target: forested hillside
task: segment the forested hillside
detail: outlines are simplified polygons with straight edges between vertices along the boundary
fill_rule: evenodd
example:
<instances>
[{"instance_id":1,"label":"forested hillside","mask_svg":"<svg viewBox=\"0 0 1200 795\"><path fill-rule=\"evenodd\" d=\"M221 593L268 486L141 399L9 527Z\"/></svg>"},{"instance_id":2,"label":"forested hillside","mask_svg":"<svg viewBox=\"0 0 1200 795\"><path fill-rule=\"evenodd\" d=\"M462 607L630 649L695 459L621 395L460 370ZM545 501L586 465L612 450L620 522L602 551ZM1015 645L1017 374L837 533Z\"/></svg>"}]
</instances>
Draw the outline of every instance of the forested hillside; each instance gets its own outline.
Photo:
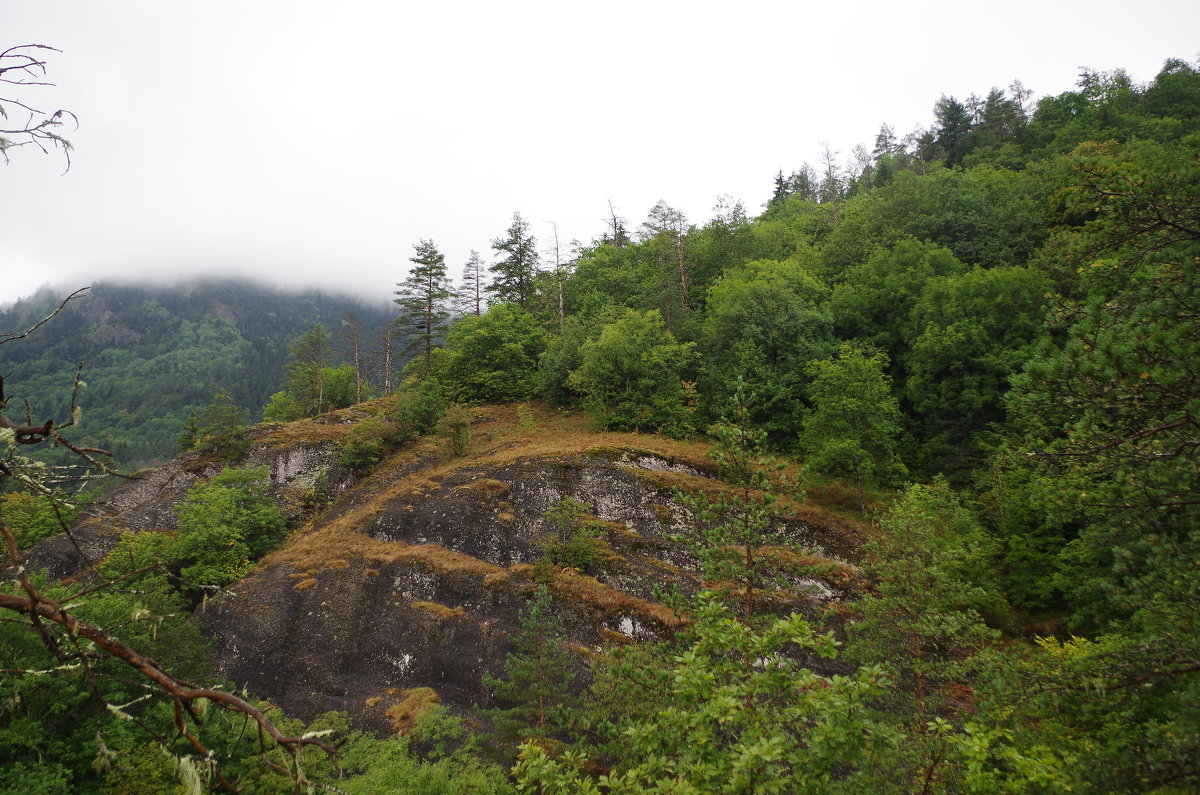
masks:
<instances>
[{"instance_id":1,"label":"forested hillside","mask_svg":"<svg viewBox=\"0 0 1200 795\"><path fill-rule=\"evenodd\" d=\"M362 592L455 638L466 611L390 585L412 575L430 589L468 581L474 612L499 603L522 627L484 667L488 704L472 712L440 705L436 688L402 683L412 659L393 654L393 740L351 735L346 777L312 748L286 755L278 738L263 769L228 717L202 718L185 695L141 705L125 682L106 692L91 675L37 676L70 659L65 607L78 584L57 586L55 608L38 613L40 581L8 587L0 641L15 670L0 680L0 782L50 781L42 791L132 792L133 782L185 780L183 759L218 761L250 792L328 783L348 791L509 792L1190 792L1200 787L1200 130L1200 69L1173 59L1145 86L1121 72L1082 72L1076 90L1035 100L1021 85L935 102L931 127L901 138L885 125L871 147L778 175L762 213L723 199L709 221L693 221L662 201L639 223L616 216L591 244L546 252L521 214L457 279L432 239L418 241L394 311L397 377L390 397L339 411L329 394L350 382L327 351L344 307L309 296L307 315L265 305L246 313L216 287L172 294L99 287L39 333L3 346L11 418L25 395L47 416L65 417L74 361L85 360L84 435L135 460L161 454L138 438L168 439L221 388L278 422L247 437L191 435L197 449L179 470L198 479L169 526L121 536L97 574L116 584L88 614L95 622L170 614L162 628L199 650L205 643L185 612L221 591L248 616L270 613L269 586L316 613ZM644 519L657 543L606 517L615 500L567 487L594 455L625 454L650 434L657 445L711 446L706 469L690 456L657 459ZM569 635L561 619L579 608L581 588L609 589L630 558L664 573L653 594L660 632ZM235 470L249 444L322 444L330 465L277 508L266 496L286 468ZM853 548L817 555L791 527L808 527L815 507L856 538ZM499 466L513 484L534 482L520 451L552 448L562 475L522 491L483 466ZM38 727L32 705L87 704L87 723ZM580 418L621 438L617 453L596 442L565 453ZM171 725L196 727L226 759L145 728ZM197 666L147 629L138 639L195 679ZM447 547L450 536L485 557L519 538L521 550L484 566ZM0 317L15 332L53 306L39 298ZM328 473L362 486L363 503L339 502ZM30 504L6 497L5 522L32 524ZM50 428L9 431L26 444L54 440ZM9 444L3 474L34 472ZM345 715L325 714L310 729L348 729ZM452 519L458 503L481 507L484 520ZM129 709L144 723L110 721L107 711ZM174 383L187 403L162 403ZM293 623L270 624L289 643Z\"/></svg>"},{"instance_id":2,"label":"forested hillside","mask_svg":"<svg viewBox=\"0 0 1200 795\"><path fill-rule=\"evenodd\" d=\"M356 320L364 349L376 347L375 337L386 330L391 318L386 295L373 305L346 296L277 290L242 281L211 280L170 287L143 287L109 283L95 284L86 298L69 303L55 321L18 345L7 346L0 355L4 374L12 373L9 383L10 410L16 417L24 414L23 400L29 400L36 421L68 416L72 385L78 365L87 390L80 393L81 417L77 432L82 443L110 450L123 467L136 469L174 456L189 416L212 404L217 393L224 389L250 420L257 421L268 398L282 383L292 340L319 323L343 339L348 319ZM0 329L23 329L50 312L64 296L45 290L0 312Z\"/></svg>"}]
</instances>

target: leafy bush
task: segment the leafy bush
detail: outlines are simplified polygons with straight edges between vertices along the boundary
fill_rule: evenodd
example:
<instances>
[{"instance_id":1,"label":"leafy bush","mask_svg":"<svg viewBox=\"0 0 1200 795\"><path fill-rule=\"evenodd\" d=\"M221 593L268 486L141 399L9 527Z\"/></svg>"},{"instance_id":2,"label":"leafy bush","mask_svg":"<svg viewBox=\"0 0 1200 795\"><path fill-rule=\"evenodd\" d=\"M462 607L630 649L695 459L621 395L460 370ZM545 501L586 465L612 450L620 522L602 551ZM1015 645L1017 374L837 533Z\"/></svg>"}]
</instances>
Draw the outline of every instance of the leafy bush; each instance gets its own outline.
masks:
<instances>
[{"instance_id":1,"label":"leafy bush","mask_svg":"<svg viewBox=\"0 0 1200 795\"><path fill-rule=\"evenodd\" d=\"M227 469L209 481L194 487L176 508L180 532L171 554L180 563L182 577L195 584L224 586L245 576L258 558L274 547L283 538L287 520L267 496L267 476L265 468L251 469Z\"/></svg>"},{"instance_id":2,"label":"leafy bush","mask_svg":"<svg viewBox=\"0 0 1200 795\"><path fill-rule=\"evenodd\" d=\"M571 497L563 497L558 504L545 512L542 516L556 526L556 531L539 542L544 559L554 564L578 569L585 572L611 555L611 548L603 536L605 532L603 522L590 516L585 504Z\"/></svg>"},{"instance_id":3,"label":"leafy bush","mask_svg":"<svg viewBox=\"0 0 1200 795\"><path fill-rule=\"evenodd\" d=\"M424 379L406 383L400 393L393 415L396 425L396 441L402 443L434 431L447 406L442 385L436 379Z\"/></svg>"},{"instance_id":4,"label":"leafy bush","mask_svg":"<svg viewBox=\"0 0 1200 795\"><path fill-rule=\"evenodd\" d=\"M60 505L58 513L55 509L55 504L49 497L32 495L25 493L12 493L0 497L0 511L7 526L14 532L19 549L27 549L42 540L61 531L64 525L70 525L78 511L78 508L67 508Z\"/></svg>"},{"instance_id":5,"label":"leafy bush","mask_svg":"<svg viewBox=\"0 0 1200 795\"><path fill-rule=\"evenodd\" d=\"M395 425L377 417L368 417L353 426L342 445L342 452L339 460L341 464L357 472L365 471L379 462L384 456L388 440L394 437L396 432Z\"/></svg>"},{"instance_id":6,"label":"leafy bush","mask_svg":"<svg viewBox=\"0 0 1200 795\"><path fill-rule=\"evenodd\" d=\"M272 394L263 410L263 420L267 422L289 422L299 419L304 416L304 407L291 393L285 390Z\"/></svg>"},{"instance_id":7,"label":"leafy bush","mask_svg":"<svg viewBox=\"0 0 1200 795\"><path fill-rule=\"evenodd\" d=\"M447 335L444 354L435 361L434 368L454 399L470 403L501 403L528 399L534 392L534 381L539 356L544 348L543 333L535 318L517 306L499 303L483 315L466 317L457 322Z\"/></svg>"},{"instance_id":8,"label":"leafy bush","mask_svg":"<svg viewBox=\"0 0 1200 795\"><path fill-rule=\"evenodd\" d=\"M470 446L471 434L472 415L468 409L460 404L454 403L449 406L438 425L439 433L447 438L451 454L455 456L465 456Z\"/></svg>"},{"instance_id":9,"label":"leafy bush","mask_svg":"<svg viewBox=\"0 0 1200 795\"><path fill-rule=\"evenodd\" d=\"M606 429L617 430L659 431L671 436L684 437L694 429L695 415L689 408L683 385L683 374L694 358L693 344L677 342L656 311L640 312L629 310L619 319L604 327L598 338L584 343L581 348L581 365L569 375L567 385L585 395L584 404Z\"/></svg>"}]
</instances>

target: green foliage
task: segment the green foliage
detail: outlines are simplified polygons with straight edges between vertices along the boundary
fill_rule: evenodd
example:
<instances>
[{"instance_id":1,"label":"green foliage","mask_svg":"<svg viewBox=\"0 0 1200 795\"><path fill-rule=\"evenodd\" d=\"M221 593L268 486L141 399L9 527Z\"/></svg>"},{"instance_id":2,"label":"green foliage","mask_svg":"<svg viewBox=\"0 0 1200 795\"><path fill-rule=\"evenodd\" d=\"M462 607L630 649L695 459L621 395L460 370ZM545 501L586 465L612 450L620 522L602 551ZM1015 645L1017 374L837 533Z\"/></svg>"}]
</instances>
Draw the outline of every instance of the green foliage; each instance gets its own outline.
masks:
<instances>
[{"instance_id":1,"label":"green foliage","mask_svg":"<svg viewBox=\"0 0 1200 795\"><path fill-rule=\"evenodd\" d=\"M905 347L905 342L915 337L917 332L912 326L911 312L926 283L932 278L963 274L967 269L947 248L930 243L908 239L875 249L866 261L849 267L842 272L831 296L830 307L840 337L879 349L888 355L893 364Z\"/></svg>"},{"instance_id":2,"label":"green foliage","mask_svg":"<svg viewBox=\"0 0 1200 795\"><path fill-rule=\"evenodd\" d=\"M526 310L533 294L538 258L536 243L529 230L529 224L518 212L513 215L512 222L505 235L492 241L492 248L503 257L489 268L494 280L484 289L499 302L511 302Z\"/></svg>"},{"instance_id":3,"label":"green foliage","mask_svg":"<svg viewBox=\"0 0 1200 795\"><path fill-rule=\"evenodd\" d=\"M449 302L453 295L446 269L445 259L432 240L422 240L414 246L417 255L408 259L413 264L405 281L399 283L395 301L399 310L399 317L397 321L408 341L404 350L411 357L420 357L423 375L428 375L432 362L432 350L444 333L449 315Z\"/></svg>"},{"instance_id":4,"label":"green foliage","mask_svg":"<svg viewBox=\"0 0 1200 795\"><path fill-rule=\"evenodd\" d=\"M433 432L447 410L444 387L438 380L433 379L407 380L400 392L392 415L395 425L395 441L402 443Z\"/></svg>"},{"instance_id":5,"label":"green foliage","mask_svg":"<svg viewBox=\"0 0 1200 795\"><path fill-rule=\"evenodd\" d=\"M268 422L290 422L304 417L304 408L296 398L292 396L290 392L284 390L273 393L263 410L263 421Z\"/></svg>"},{"instance_id":6,"label":"green foliage","mask_svg":"<svg viewBox=\"0 0 1200 795\"><path fill-rule=\"evenodd\" d=\"M537 394L558 406L575 406L583 399L583 395L568 384L570 373L582 364L581 349L585 343L596 338L603 326L618 316L619 310L611 309L603 312L592 322L578 316L567 317L561 332L549 338L545 350L539 357L535 381Z\"/></svg>"},{"instance_id":7,"label":"green foliage","mask_svg":"<svg viewBox=\"0 0 1200 795\"><path fill-rule=\"evenodd\" d=\"M418 716L414 731L406 737L379 739L364 733L353 733L343 747L338 759L343 776L336 781L337 789L350 795L373 795L384 792L409 793L416 795L506 795L515 791L506 779L505 770L480 759L477 736L460 719L451 715L441 706L435 706Z\"/></svg>"},{"instance_id":8,"label":"green foliage","mask_svg":"<svg viewBox=\"0 0 1200 795\"><path fill-rule=\"evenodd\" d=\"M247 412L235 403L231 395L224 389L220 389L214 396L212 402L201 410L190 415L183 434L180 439L180 450L186 450L197 447L201 449L212 449L232 441L247 428L248 420Z\"/></svg>"},{"instance_id":9,"label":"green foliage","mask_svg":"<svg viewBox=\"0 0 1200 795\"><path fill-rule=\"evenodd\" d=\"M914 701L899 713L911 717L919 734L924 732L927 720L947 707L947 687L963 674L962 661L996 639L999 634L985 625L985 617L998 621L1006 614L995 565L997 550L976 519L943 480L932 484L912 486L881 520L878 535L866 545L866 570L874 581L874 588L857 602L861 618L847 627L852 639L847 656L855 662L884 665L901 687L903 697Z\"/></svg>"},{"instance_id":10,"label":"green foliage","mask_svg":"<svg viewBox=\"0 0 1200 795\"><path fill-rule=\"evenodd\" d=\"M915 336L906 341L909 347L900 359L908 376L903 390L916 415L919 438L926 443L922 464L925 469L955 475L976 465L981 456L976 437L988 424L1004 421L1004 398L1011 376L1018 372L1043 337L1048 285L1041 276L1023 268L996 268L991 270L975 269L964 274L929 279L912 310L910 326Z\"/></svg>"},{"instance_id":11,"label":"green foliage","mask_svg":"<svg viewBox=\"0 0 1200 795\"><path fill-rule=\"evenodd\" d=\"M1027 440L1017 448L1039 477L1054 483L1044 496L1060 523L1081 528L1058 556L1059 584L1070 596L1080 626L1103 627L1112 617L1125 616L1141 601L1127 593L1148 569L1148 558L1160 558L1162 544L1186 544L1197 523L1197 482L1189 450L1195 449L1200 421L1195 374L1200 366L1200 336L1192 308L1197 302L1197 255L1200 251L1200 233L1193 221L1200 206L1194 150L1144 143L1123 146L1111 144L1081 146L1075 160L1078 183L1066 192L1067 209L1089 207L1099 214L1076 232L1067 251L1077 271L1082 299L1060 302L1053 318L1065 337L1061 344L1046 343L1017 379L1010 405Z\"/></svg>"},{"instance_id":12,"label":"green foliage","mask_svg":"<svg viewBox=\"0 0 1200 795\"><path fill-rule=\"evenodd\" d=\"M657 431L674 436L687 435L694 426L695 418L686 401L683 380L693 357L693 344L678 343L662 322L657 311L641 312L626 310L618 319L604 327L598 337L583 344L580 349L581 365L569 375L567 385L585 395L585 405L605 428L615 430Z\"/></svg>"},{"instance_id":13,"label":"green foliage","mask_svg":"<svg viewBox=\"0 0 1200 795\"><path fill-rule=\"evenodd\" d=\"M800 445L807 455L808 464L821 472L853 478L858 488L860 508L865 514L864 486L890 482L905 471L895 452L900 417L897 400L891 395L890 380L885 374L886 358L882 353L869 354L851 345L843 345L835 359L810 363L806 372L813 380L809 387L814 409L805 416Z\"/></svg>"},{"instance_id":14,"label":"green foliage","mask_svg":"<svg viewBox=\"0 0 1200 795\"><path fill-rule=\"evenodd\" d=\"M355 375L353 366L349 364L344 364L339 366L322 368L321 374L324 399L323 404L326 410L347 407L355 404Z\"/></svg>"},{"instance_id":15,"label":"green foliage","mask_svg":"<svg viewBox=\"0 0 1200 795\"><path fill-rule=\"evenodd\" d=\"M396 437L396 429L394 425L379 417L368 417L354 424L342 443L339 463L358 472L367 471L382 459L389 441Z\"/></svg>"},{"instance_id":16,"label":"green foliage","mask_svg":"<svg viewBox=\"0 0 1200 795\"><path fill-rule=\"evenodd\" d=\"M286 520L267 496L266 469L227 469L207 482L194 487L175 510L179 520L179 536L171 551L172 557L180 561L180 573L184 580L195 585L225 586L245 576L258 558L275 546L286 531Z\"/></svg>"},{"instance_id":17,"label":"green foliage","mask_svg":"<svg viewBox=\"0 0 1200 795\"><path fill-rule=\"evenodd\" d=\"M554 533L539 540L543 558L556 565L573 568L586 572L611 555L611 549L604 537L604 523L591 517L587 505L571 497L562 497L559 502L544 513L543 517L555 527Z\"/></svg>"},{"instance_id":18,"label":"green foliage","mask_svg":"<svg viewBox=\"0 0 1200 795\"><path fill-rule=\"evenodd\" d=\"M515 402L532 397L538 357L544 349L543 334L534 317L518 306L511 304L500 304L492 307L483 315L466 317L458 321L447 335L444 355L436 360L433 371L446 386L448 394L452 399L469 404Z\"/></svg>"},{"instance_id":19,"label":"green foliage","mask_svg":"<svg viewBox=\"0 0 1200 795\"><path fill-rule=\"evenodd\" d=\"M834 658L836 643L830 635L817 633L799 614L775 619L759 630L736 619L717 596L702 593L694 615L693 640L673 661L666 687L650 717L631 720L619 727L622 752L609 773L594 783L581 774L582 760L577 754L553 760L535 743L524 744L514 772L520 787L551 792L598 792L596 784L611 792L706 792L823 793L871 791L871 772L886 761L890 738L866 706L883 692L888 682L879 669L867 669L850 676L820 676L800 661L801 655Z\"/></svg>"},{"instance_id":20,"label":"green foliage","mask_svg":"<svg viewBox=\"0 0 1200 795\"><path fill-rule=\"evenodd\" d=\"M474 417L468 408L458 403L453 403L448 407L438 423L438 430L440 434L446 437L451 454L455 456L465 456L469 451L471 440L471 428Z\"/></svg>"},{"instance_id":21,"label":"green foliage","mask_svg":"<svg viewBox=\"0 0 1200 795\"><path fill-rule=\"evenodd\" d=\"M708 430L716 442L711 453L721 479L734 490L715 495L676 493L676 498L690 509L693 519L689 534L679 539L689 545L700 563L703 579L714 595L718 594L739 605L740 619L748 623L755 621L761 593L773 589L791 590L797 577L807 572L779 514L775 507L778 489L790 486L780 476L781 463L765 454L766 434L750 423L745 386L739 379L734 388L735 409L728 421L716 424Z\"/></svg>"},{"instance_id":22,"label":"green foliage","mask_svg":"<svg viewBox=\"0 0 1200 795\"><path fill-rule=\"evenodd\" d=\"M522 632L514 638L514 651L506 656L502 678L485 676L484 683L500 706L481 711L493 724L493 735L500 743L510 747L527 739L555 737L563 730L576 700L571 693L574 663L572 655L562 644L562 623L553 613L550 595L546 585L540 585L533 598L521 612Z\"/></svg>"},{"instance_id":23,"label":"green foliage","mask_svg":"<svg viewBox=\"0 0 1200 795\"><path fill-rule=\"evenodd\" d=\"M765 429L775 443L790 446L799 431L805 390L803 370L811 360L827 358L833 352L832 319L828 304L828 289L808 268L815 254L780 262L759 260L726 271L710 288L699 346L703 356L700 385L712 413L720 415L733 399L734 384L740 379L754 399L750 406L752 422Z\"/></svg>"},{"instance_id":24,"label":"green foliage","mask_svg":"<svg viewBox=\"0 0 1200 795\"><path fill-rule=\"evenodd\" d=\"M839 214L838 221L821 248L833 279L845 268L867 261L877 246L889 246L902 239L926 240L949 249L960 262L987 268L1024 265L1045 239L1044 205L1051 188L1035 170L1015 171L980 165L964 171L937 168L923 175L913 172L898 173L890 184L848 200Z\"/></svg>"},{"instance_id":25,"label":"green foliage","mask_svg":"<svg viewBox=\"0 0 1200 795\"><path fill-rule=\"evenodd\" d=\"M28 549L43 539L60 532L71 524L80 509L80 500L74 500L70 506L57 501L46 495L33 495L22 492L0 495L0 516L16 537L18 549Z\"/></svg>"},{"instance_id":26,"label":"green foliage","mask_svg":"<svg viewBox=\"0 0 1200 795\"><path fill-rule=\"evenodd\" d=\"M333 355L330 338L323 324L317 324L293 340L289 348L290 360L287 366L287 389L305 409L307 416L314 416L322 412L324 407L323 381L322 372L330 363Z\"/></svg>"}]
</instances>

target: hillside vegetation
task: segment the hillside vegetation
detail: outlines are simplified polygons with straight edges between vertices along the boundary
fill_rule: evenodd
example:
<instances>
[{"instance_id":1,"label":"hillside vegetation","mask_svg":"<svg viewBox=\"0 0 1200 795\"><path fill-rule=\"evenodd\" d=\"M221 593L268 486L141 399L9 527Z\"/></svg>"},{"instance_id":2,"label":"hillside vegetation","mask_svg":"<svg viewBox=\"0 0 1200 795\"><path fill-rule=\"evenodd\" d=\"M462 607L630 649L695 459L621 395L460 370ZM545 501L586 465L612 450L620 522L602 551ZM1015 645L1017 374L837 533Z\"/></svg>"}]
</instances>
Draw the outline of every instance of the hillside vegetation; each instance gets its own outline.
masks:
<instances>
[{"instance_id":1,"label":"hillside vegetation","mask_svg":"<svg viewBox=\"0 0 1200 795\"><path fill-rule=\"evenodd\" d=\"M941 97L931 127L900 140L885 125L869 152L780 175L761 215L724 199L711 220L696 224L662 201L637 228L614 214L602 236L570 255L542 261L529 224L518 213L493 246L492 266L473 256L457 287L434 241L417 242L395 315L396 363L371 376L359 356L337 356L324 324L295 329L269 379L264 359L253 394L193 393L194 419L177 414L185 455L86 507L70 535L47 538L27 553L36 581L15 564L0 641L11 664L0 680L0 785L38 791L168 791L178 779L270 792L307 784L351 791L706 792L1186 792L1200 787L1200 523L1200 296L1200 69L1173 59L1149 85L1085 69L1075 91L1034 101L1019 84L965 100ZM220 678L291 713L270 713L296 737L263 740L264 767L243 704L201 712L192 696L147 697L118 660L73 644L70 610L120 631L184 678ZM33 490L3 496L13 552L60 526L47 476L17 448L57 440L55 425L19 427L9 419L3 474ZM87 321L83 302L67 333L88 338L145 392L158 376L121 347L135 328ZM193 357L224 338L231 393L244 366L235 322L162 314L162 323L194 337ZM8 384L49 403L51 360L35 347ZM339 771L301 726L349 734ZM102 406L119 391L102 382L80 392ZM2 348L29 351L38 334Z\"/></svg>"}]
</instances>

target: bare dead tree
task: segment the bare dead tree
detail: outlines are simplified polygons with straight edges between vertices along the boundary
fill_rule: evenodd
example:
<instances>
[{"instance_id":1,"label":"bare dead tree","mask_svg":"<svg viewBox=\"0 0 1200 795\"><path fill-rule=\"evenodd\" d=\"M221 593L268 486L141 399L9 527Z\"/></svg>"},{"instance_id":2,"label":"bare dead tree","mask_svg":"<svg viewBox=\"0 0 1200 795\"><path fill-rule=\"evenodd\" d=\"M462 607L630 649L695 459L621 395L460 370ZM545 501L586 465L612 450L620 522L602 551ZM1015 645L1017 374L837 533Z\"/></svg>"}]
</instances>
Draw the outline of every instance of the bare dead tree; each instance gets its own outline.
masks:
<instances>
[{"instance_id":1,"label":"bare dead tree","mask_svg":"<svg viewBox=\"0 0 1200 795\"><path fill-rule=\"evenodd\" d=\"M60 109L48 114L28 104L15 96L0 96L0 157L9 162L8 149L31 145L46 153L53 149L61 150L66 162L66 171L70 168L71 142L59 134L68 118L78 126L78 120L74 113ZM47 52L60 52L55 48L38 44L28 44L8 48L0 53L0 86L8 93L10 87L21 89L54 86L43 78L47 75L47 62L41 58Z\"/></svg>"},{"instance_id":2,"label":"bare dead tree","mask_svg":"<svg viewBox=\"0 0 1200 795\"><path fill-rule=\"evenodd\" d=\"M552 220L548 222L552 231L552 239L547 250L547 257L553 260L553 275L556 287L557 309L557 315L560 335L565 325L564 306L564 284L566 279L568 264L563 261L557 223Z\"/></svg>"},{"instance_id":3,"label":"bare dead tree","mask_svg":"<svg viewBox=\"0 0 1200 795\"><path fill-rule=\"evenodd\" d=\"M393 389L393 375L395 367L395 351L398 329L395 320L388 320L383 323L375 338L375 352L378 374L383 396L391 396Z\"/></svg>"},{"instance_id":4,"label":"bare dead tree","mask_svg":"<svg viewBox=\"0 0 1200 795\"><path fill-rule=\"evenodd\" d=\"M627 223L625 219L617 215L613 204L610 198L608 204L610 215L606 222L608 229L601 242L609 243L617 248L624 248L629 245L630 239L627 228Z\"/></svg>"},{"instance_id":5,"label":"bare dead tree","mask_svg":"<svg viewBox=\"0 0 1200 795\"><path fill-rule=\"evenodd\" d=\"M362 402L363 362L362 363L363 332L361 323L354 312L347 311L339 329L338 338L344 352L351 361L354 368L355 378L355 403Z\"/></svg>"},{"instance_id":6,"label":"bare dead tree","mask_svg":"<svg viewBox=\"0 0 1200 795\"><path fill-rule=\"evenodd\" d=\"M48 597L29 575L15 536L0 511L0 537L3 541L5 559L0 565L0 575L18 585L16 591L0 590L0 609L18 617L1 620L26 624L60 666L57 670L81 670L91 693L105 709L132 721L122 706L108 702L97 682L102 675L95 663L109 659L119 661L144 679L152 691L166 697L173 707L173 721L177 737L187 742L210 768L216 782L230 793L240 790L222 774L212 751L198 737L203 711L199 702L204 699L224 710L243 715L258 727L259 752L264 764L292 778L295 793L310 785L298 756L301 749L314 746L332 757L336 752L335 746L323 740L324 732L296 737L284 734L261 709L243 698L218 689L201 687L175 677L150 658L133 649L110 632L81 618L73 609L83 597L114 586L126 578L148 571L144 568L113 580L77 583L65 599ZM107 450L76 445L60 432L74 424L79 415L75 396L83 385L77 374L73 388L71 419L63 424L49 419L40 425L17 424L4 413L6 402L0 377L0 483L11 478L28 491L55 499L53 471L19 452L24 447L41 445L62 446L80 460L78 479L112 476L133 479L100 459L112 457ZM59 314L68 303L85 295L87 287L68 296L54 310L20 333L0 333L0 345L26 338ZM283 748L292 764L282 766L266 757L272 747ZM41 676L51 671L5 669L5 675Z\"/></svg>"}]
</instances>

